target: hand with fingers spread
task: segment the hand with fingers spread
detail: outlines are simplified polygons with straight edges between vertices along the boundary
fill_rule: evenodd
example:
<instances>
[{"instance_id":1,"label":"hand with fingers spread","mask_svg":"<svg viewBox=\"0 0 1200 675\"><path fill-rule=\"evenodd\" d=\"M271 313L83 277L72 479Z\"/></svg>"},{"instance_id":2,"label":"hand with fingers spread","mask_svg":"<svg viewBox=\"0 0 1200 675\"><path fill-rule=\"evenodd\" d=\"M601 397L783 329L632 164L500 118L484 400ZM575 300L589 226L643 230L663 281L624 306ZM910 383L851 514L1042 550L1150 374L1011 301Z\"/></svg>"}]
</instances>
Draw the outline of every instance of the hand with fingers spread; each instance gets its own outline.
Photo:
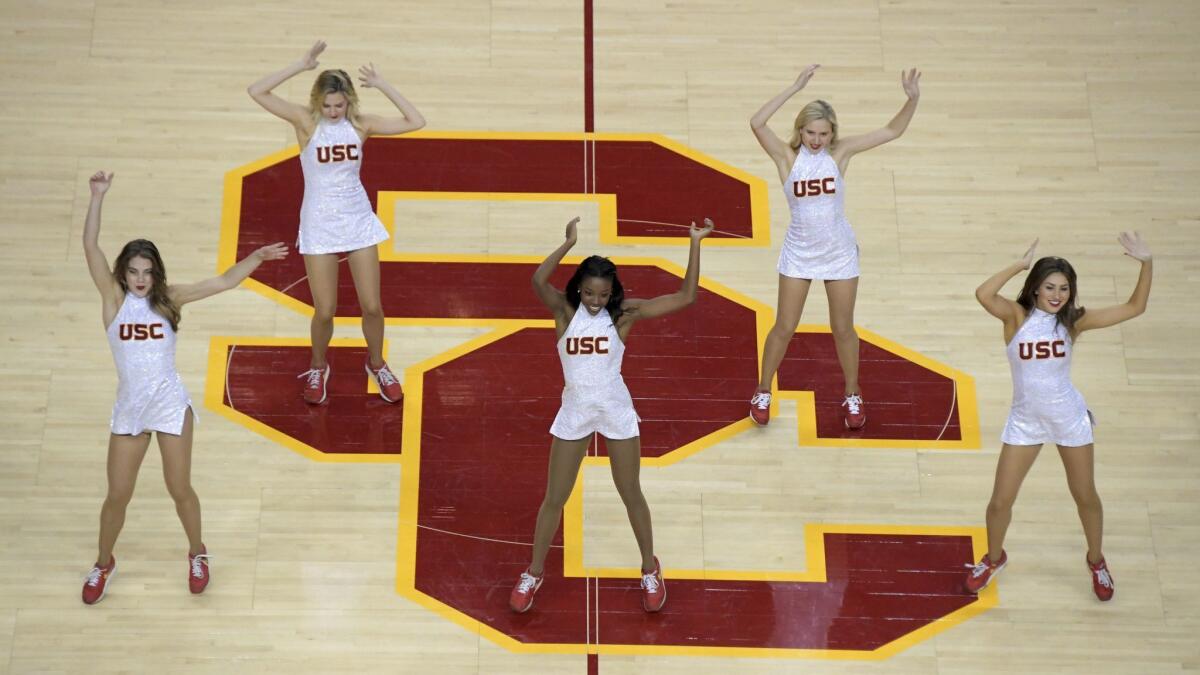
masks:
<instances>
[{"instance_id":1,"label":"hand with fingers spread","mask_svg":"<svg viewBox=\"0 0 1200 675\"><path fill-rule=\"evenodd\" d=\"M713 231L714 225L713 221L709 218L703 218L704 227L698 227L694 221L690 225L689 232L692 242L697 242L705 238Z\"/></svg>"},{"instance_id":2,"label":"hand with fingers spread","mask_svg":"<svg viewBox=\"0 0 1200 675\"><path fill-rule=\"evenodd\" d=\"M359 79L362 86L368 88L378 88L385 82L383 77L377 71L373 63L369 63L359 68Z\"/></svg>"},{"instance_id":3,"label":"hand with fingers spread","mask_svg":"<svg viewBox=\"0 0 1200 675\"><path fill-rule=\"evenodd\" d=\"M106 174L104 171L99 171L89 179L89 185L92 194L98 196L102 195L108 190L111 185L112 178L114 174L110 172Z\"/></svg>"},{"instance_id":4,"label":"hand with fingers spread","mask_svg":"<svg viewBox=\"0 0 1200 675\"><path fill-rule=\"evenodd\" d=\"M920 96L919 84L921 73L915 67L909 70L901 72L902 87L906 94L910 100L917 100Z\"/></svg>"},{"instance_id":5,"label":"hand with fingers spread","mask_svg":"<svg viewBox=\"0 0 1200 675\"><path fill-rule=\"evenodd\" d=\"M575 217L566 225L565 236L566 241L573 245L577 240L577 225L580 220L580 217Z\"/></svg>"},{"instance_id":6,"label":"hand with fingers spread","mask_svg":"<svg viewBox=\"0 0 1200 675\"><path fill-rule=\"evenodd\" d=\"M311 70L316 69L319 65L318 57L327 47L326 43L322 40L317 40L301 59L300 62L304 70Z\"/></svg>"},{"instance_id":7,"label":"hand with fingers spread","mask_svg":"<svg viewBox=\"0 0 1200 675\"><path fill-rule=\"evenodd\" d=\"M1119 234L1118 241L1125 250L1125 255L1129 256L1143 263L1151 260L1152 256L1147 243L1137 231L1132 232L1123 232Z\"/></svg>"},{"instance_id":8,"label":"hand with fingers spread","mask_svg":"<svg viewBox=\"0 0 1200 675\"><path fill-rule=\"evenodd\" d=\"M820 64L810 64L803 69L795 81L794 86L798 91L804 88L820 66Z\"/></svg>"},{"instance_id":9,"label":"hand with fingers spread","mask_svg":"<svg viewBox=\"0 0 1200 675\"><path fill-rule=\"evenodd\" d=\"M1035 258L1035 252L1040 240L1040 238L1034 241L1024 254L1020 261L1021 268L1026 270L1030 268Z\"/></svg>"},{"instance_id":10,"label":"hand with fingers spread","mask_svg":"<svg viewBox=\"0 0 1200 675\"><path fill-rule=\"evenodd\" d=\"M257 258L259 262L284 259L288 255L289 251L287 245L282 242L278 242L273 244L262 247L253 252L251 255Z\"/></svg>"}]
</instances>

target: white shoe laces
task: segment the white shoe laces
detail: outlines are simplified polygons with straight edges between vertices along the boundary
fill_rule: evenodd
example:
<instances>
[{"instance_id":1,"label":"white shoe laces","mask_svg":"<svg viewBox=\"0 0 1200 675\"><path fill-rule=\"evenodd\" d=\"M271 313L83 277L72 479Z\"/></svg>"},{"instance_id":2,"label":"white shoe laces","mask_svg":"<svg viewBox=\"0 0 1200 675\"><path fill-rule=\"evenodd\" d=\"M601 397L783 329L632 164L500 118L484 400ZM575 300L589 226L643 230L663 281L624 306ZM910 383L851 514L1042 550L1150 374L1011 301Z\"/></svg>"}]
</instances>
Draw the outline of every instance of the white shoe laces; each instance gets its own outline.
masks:
<instances>
[{"instance_id":1,"label":"white shoe laces","mask_svg":"<svg viewBox=\"0 0 1200 675\"><path fill-rule=\"evenodd\" d=\"M96 587L98 586L103 574L103 570L98 566L94 566L89 572L86 579L86 584L91 587Z\"/></svg>"},{"instance_id":2,"label":"white shoe laces","mask_svg":"<svg viewBox=\"0 0 1200 675\"><path fill-rule=\"evenodd\" d=\"M752 406L754 406L760 409L767 409L770 404L772 396L770 392L757 392L752 398L750 402Z\"/></svg>"},{"instance_id":3,"label":"white shoe laces","mask_svg":"<svg viewBox=\"0 0 1200 675\"><path fill-rule=\"evenodd\" d=\"M298 375L298 379L307 377L306 385L309 387L319 387L325 372L325 369L310 369Z\"/></svg>"},{"instance_id":4,"label":"white shoe laces","mask_svg":"<svg viewBox=\"0 0 1200 675\"><path fill-rule=\"evenodd\" d=\"M848 413L852 415L856 415L860 414L863 401L860 395L852 394L846 397L842 405L848 409Z\"/></svg>"},{"instance_id":5,"label":"white shoe laces","mask_svg":"<svg viewBox=\"0 0 1200 675\"><path fill-rule=\"evenodd\" d=\"M656 593L659 587L659 582L656 573L653 572L648 574L643 574L641 584L644 589L649 593Z\"/></svg>"},{"instance_id":6,"label":"white shoe laces","mask_svg":"<svg viewBox=\"0 0 1200 675\"><path fill-rule=\"evenodd\" d=\"M385 386L396 383L397 380L386 365L386 364L378 370L371 369L371 371L377 378L381 386Z\"/></svg>"},{"instance_id":7,"label":"white shoe laces","mask_svg":"<svg viewBox=\"0 0 1200 675\"><path fill-rule=\"evenodd\" d=\"M204 574L204 570L202 568L202 562L206 564L210 557L207 553L203 554L199 554L191 558L191 573L194 578L203 578Z\"/></svg>"},{"instance_id":8,"label":"white shoe laces","mask_svg":"<svg viewBox=\"0 0 1200 675\"><path fill-rule=\"evenodd\" d=\"M522 572L516 591L521 594L528 594L537 584L539 580L538 578L531 575L527 572Z\"/></svg>"},{"instance_id":9,"label":"white shoe laces","mask_svg":"<svg viewBox=\"0 0 1200 675\"><path fill-rule=\"evenodd\" d=\"M977 578L983 575L991 567L985 558L978 563L973 565L969 563L963 565L966 567L972 569L971 575L973 578Z\"/></svg>"},{"instance_id":10,"label":"white shoe laces","mask_svg":"<svg viewBox=\"0 0 1200 675\"><path fill-rule=\"evenodd\" d=\"M1098 583L1107 588L1113 588L1113 584L1112 579L1106 567L1096 570L1094 570Z\"/></svg>"}]
</instances>

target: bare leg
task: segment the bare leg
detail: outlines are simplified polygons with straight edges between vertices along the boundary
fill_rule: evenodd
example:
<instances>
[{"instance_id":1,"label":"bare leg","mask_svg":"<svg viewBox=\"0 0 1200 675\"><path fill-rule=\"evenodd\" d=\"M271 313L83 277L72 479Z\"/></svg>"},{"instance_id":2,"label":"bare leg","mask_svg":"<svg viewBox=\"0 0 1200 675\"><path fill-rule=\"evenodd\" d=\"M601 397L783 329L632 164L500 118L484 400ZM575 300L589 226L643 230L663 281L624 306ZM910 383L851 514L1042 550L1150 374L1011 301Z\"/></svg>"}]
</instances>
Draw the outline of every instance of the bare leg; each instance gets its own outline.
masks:
<instances>
[{"instance_id":1,"label":"bare leg","mask_svg":"<svg viewBox=\"0 0 1200 675\"><path fill-rule=\"evenodd\" d=\"M310 325L312 352L310 368L323 371L326 365L326 352L334 330L333 320L336 313L338 288L338 263L336 254L321 254L319 255L305 255L304 259L310 290L313 298L314 312Z\"/></svg>"},{"instance_id":2,"label":"bare leg","mask_svg":"<svg viewBox=\"0 0 1200 675\"><path fill-rule=\"evenodd\" d=\"M103 567L108 566L111 561L112 550L125 521L126 509L132 497L139 469L150 442L150 433L145 433L134 436L110 434L107 462L108 491L101 512L97 562Z\"/></svg>"},{"instance_id":3,"label":"bare leg","mask_svg":"<svg viewBox=\"0 0 1200 675\"><path fill-rule=\"evenodd\" d=\"M858 381L859 365L859 339L854 327L854 312L858 283L858 278L844 280L826 281L825 285L829 305L830 323L838 357L844 376L844 395L861 393Z\"/></svg>"},{"instance_id":4,"label":"bare leg","mask_svg":"<svg viewBox=\"0 0 1200 675\"><path fill-rule=\"evenodd\" d=\"M190 408L186 414L184 425L180 435L176 436L159 432L157 436L163 463L164 480L169 493L175 502L176 510L189 541L189 553L193 555L201 553L203 549L201 533L201 510L199 501L190 481L193 429L193 417Z\"/></svg>"},{"instance_id":5,"label":"bare leg","mask_svg":"<svg viewBox=\"0 0 1200 675\"><path fill-rule=\"evenodd\" d=\"M541 576L544 572L544 562L552 540L561 520L562 510L573 488L578 475L580 466L592 437L588 436L582 439L569 441L553 437L548 470L546 495L539 509L535 530L532 559L528 572L534 576Z\"/></svg>"},{"instance_id":6,"label":"bare leg","mask_svg":"<svg viewBox=\"0 0 1200 675\"><path fill-rule=\"evenodd\" d=\"M788 277L781 274L779 278L777 315L775 324L765 340L759 389L763 391L770 391L773 380L799 322L812 280Z\"/></svg>"},{"instance_id":7,"label":"bare leg","mask_svg":"<svg viewBox=\"0 0 1200 675\"><path fill-rule=\"evenodd\" d=\"M1102 548L1103 526L1103 507L1094 483L1094 444L1089 444L1084 446L1070 447L1059 445L1058 449L1066 472L1070 492L1076 503L1079 516L1083 527L1088 548L1087 560L1094 564L1103 559Z\"/></svg>"},{"instance_id":8,"label":"bare leg","mask_svg":"<svg viewBox=\"0 0 1200 675\"><path fill-rule=\"evenodd\" d=\"M1012 517L1012 508L1021 485L1037 456L1042 446L1017 446L1003 444L996 472L993 492L987 508L986 517L989 550L988 557L993 563L999 561L1002 555L1004 539Z\"/></svg>"},{"instance_id":9,"label":"bare leg","mask_svg":"<svg viewBox=\"0 0 1200 675\"><path fill-rule=\"evenodd\" d=\"M380 268L377 246L370 246L350 253L348 261L355 286L362 317L362 330L367 343L370 366L374 369L382 368L384 361L382 353L385 323L385 318L381 307Z\"/></svg>"},{"instance_id":10,"label":"bare leg","mask_svg":"<svg viewBox=\"0 0 1200 675\"><path fill-rule=\"evenodd\" d=\"M627 510L627 514L638 544L642 560L640 569L644 573L653 572L655 568L651 514L640 485L640 436L629 439L615 440L608 439L606 443L610 460L611 473L618 492Z\"/></svg>"}]
</instances>

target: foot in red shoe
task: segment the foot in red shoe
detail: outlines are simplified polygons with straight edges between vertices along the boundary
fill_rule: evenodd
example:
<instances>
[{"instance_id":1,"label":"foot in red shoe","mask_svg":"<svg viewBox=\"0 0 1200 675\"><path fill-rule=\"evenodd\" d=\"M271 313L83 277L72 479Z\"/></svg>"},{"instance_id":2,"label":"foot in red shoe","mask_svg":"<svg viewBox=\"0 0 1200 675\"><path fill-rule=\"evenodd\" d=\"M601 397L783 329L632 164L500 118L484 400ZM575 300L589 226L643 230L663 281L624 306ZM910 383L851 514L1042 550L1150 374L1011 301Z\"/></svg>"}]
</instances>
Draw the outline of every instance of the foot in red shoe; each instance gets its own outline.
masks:
<instances>
[{"instance_id":1,"label":"foot in red shoe","mask_svg":"<svg viewBox=\"0 0 1200 675\"><path fill-rule=\"evenodd\" d=\"M750 418L757 424L761 426L765 426L769 423L770 413L770 406L772 395L770 391L757 391L750 401Z\"/></svg>"},{"instance_id":2,"label":"foot in red shoe","mask_svg":"<svg viewBox=\"0 0 1200 675\"><path fill-rule=\"evenodd\" d=\"M298 378L304 378L303 393L303 397L306 402L313 405L317 405L325 401L327 394L326 384L330 374L330 367L328 364L322 369L313 368L300 374Z\"/></svg>"},{"instance_id":3,"label":"foot in red shoe","mask_svg":"<svg viewBox=\"0 0 1200 675\"><path fill-rule=\"evenodd\" d=\"M401 385L396 377L385 363L377 370L372 368L368 362L365 367L368 374L375 379L379 389L381 398L390 403L395 403L403 398L403 394Z\"/></svg>"},{"instance_id":4,"label":"foot in red shoe","mask_svg":"<svg viewBox=\"0 0 1200 675\"><path fill-rule=\"evenodd\" d=\"M640 585L643 592L643 605L646 612L654 613L660 611L665 603L667 595L664 581L658 559L654 557L654 570L650 572L643 572Z\"/></svg>"},{"instance_id":5,"label":"foot in red shoe","mask_svg":"<svg viewBox=\"0 0 1200 675\"><path fill-rule=\"evenodd\" d=\"M1094 564L1088 561L1087 564L1092 576L1093 589L1097 597L1102 601L1108 601L1112 599L1115 589L1111 574L1107 567L1106 562L1102 556L1100 561Z\"/></svg>"},{"instance_id":6,"label":"foot in red shoe","mask_svg":"<svg viewBox=\"0 0 1200 675\"><path fill-rule=\"evenodd\" d=\"M89 605L96 604L104 597L108 584L114 575L116 570L115 556L111 556L108 566L101 566L98 561L88 574L82 589L82 599L84 603Z\"/></svg>"},{"instance_id":7,"label":"foot in red shoe","mask_svg":"<svg viewBox=\"0 0 1200 675\"><path fill-rule=\"evenodd\" d=\"M514 612L523 613L527 611L532 607L534 594L540 589L544 579L544 573L540 576L533 576L527 571L522 573L517 583L510 594L510 607Z\"/></svg>"},{"instance_id":8,"label":"foot in red shoe","mask_svg":"<svg viewBox=\"0 0 1200 675\"><path fill-rule=\"evenodd\" d=\"M842 405L846 410L846 415L844 421L846 428L850 430L859 430L865 426L866 418L865 408L863 400L859 394L851 394L846 396Z\"/></svg>"},{"instance_id":9,"label":"foot in red shoe","mask_svg":"<svg viewBox=\"0 0 1200 675\"><path fill-rule=\"evenodd\" d=\"M992 580L1007 564L1007 557L1006 552L1002 551L1000 560L993 562L986 553L976 565L965 565L972 570L966 576L964 584L966 590L971 593L978 593L988 586Z\"/></svg>"},{"instance_id":10,"label":"foot in red shoe","mask_svg":"<svg viewBox=\"0 0 1200 675\"><path fill-rule=\"evenodd\" d=\"M200 553L193 555L189 553L189 586L191 593L196 594L202 593L210 582L209 563L210 556L207 554L206 547L202 546Z\"/></svg>"}]
</instances>

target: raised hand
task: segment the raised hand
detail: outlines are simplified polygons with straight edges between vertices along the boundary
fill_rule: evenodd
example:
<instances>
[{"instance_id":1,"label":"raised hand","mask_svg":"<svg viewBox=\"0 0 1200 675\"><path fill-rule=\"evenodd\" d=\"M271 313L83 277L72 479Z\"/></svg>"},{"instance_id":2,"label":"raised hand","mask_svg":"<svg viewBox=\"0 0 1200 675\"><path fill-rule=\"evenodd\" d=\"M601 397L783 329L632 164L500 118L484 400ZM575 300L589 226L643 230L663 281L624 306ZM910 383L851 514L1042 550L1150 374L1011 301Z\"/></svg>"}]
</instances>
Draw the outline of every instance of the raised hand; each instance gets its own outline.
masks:
<instances>
[{"instance_id":1,"label":"raised hand","mask_svg":"<svg viewBox=\"0 0 1200 675\"><path fill-rule=\"evenodd\" d=\"M377 72L372 62L359 68L359 77L361 85L368 88L377 88L380 84L384 82L383 77Z\"/></svg>"},{"instance_id":2,"label":"raised hand","mask_svg":"<svg viewBox=\"0 0 1200 675\"><path fill-rule=\"evenodd\" d=\"M816 71L820 66L820 64L810 64L803 69L795 81L795 86L799 89L803 89Z\"/></svg>"},{"instance_id":3,"label":"raised hand","mask_svg":"<svg viewBox=\"0 0 1200 675\"><path fill-rule=\"evenodd\" d=\"M565 240L574 244L577 240L577 224L580 220L580 217L575 217L567 224L565 232Z\"/></svg>"},{"instance_id":4,"label":"raised hand","mask_svg":"<svg viewBox=\"0 0 1200 675\"><path fill-rule=\"evenodd\" d=\"M288 255L289 251L287 245L282 242L278 242L260 248L255 251L251 255L255 257L260 261L266 261L283 259Z\"/></svg>"},{"instance_id":5,"label":"raised hand","mask_svg":"<svg viewBox=\"0 0 1200 675\"><path fill-rule=\"evenodd\" d=\"M1152 257L1148 245L1139 233L1135 232L1123 232L1119 234L1118 241L1125 250L1125 254L1141 262L1148 262Z\"/></svg>"},{"instance_id":6,"label":"raised hand","mask_svg":"<svg viewBox=\"0 0 1200 675\"><path fill-rule=\"evenodd\" d=\"M89 178L89 184L92 195L103 195L111 185L112 178L114 174L110 172L106 174L104 171L99 171Z\"/></svg>"},{"instance_id":7,"label":"raised hand","mask_svg":"<svg viewBox=\"0 0 1200 675\"><path fill-rule=\"evenodd\" d=\"M326 49L326 43L322 40L317 40L302 58L300 62L303 66L305 70L312 70L318 67L319 63L317 59L322 52Z\"/></svg>"},{"instance_id":8,"label":"raised hand","mask_svg":"<svg viewBox=\"0 0 1200 675\"><path fill-rule=\"evenodd\" d=\"M1040 238L1034 241L1025 253L1020 261L1022 268L1026 270L1030 268L1035 258L1035 252L1040 239Z\"/></svg>"},{"instance_id":9,"label":"raised hand","mask_svg":"<svg viewBox=\"0 0 1200 675\"><path fill-rule=\"evenodd\" d=\"M919 99L920 94L919 85L921 74L915 67L909 70L901 72L902 86L908 98L914 100Z\"/></svg>"},{"instance_id":10,"label":"raised hand","mask_svg":"<svg viewBox=\"0 0 1200 675\"><path fill-rule=\"evenodd\" d=\"M713 221L708 218L704 218L704 227L697 227L696 223L693 221L689 229L689 234L692 241L697 242L705 238L713 231L714 225Z\"/></svg>"}]
</instances>

